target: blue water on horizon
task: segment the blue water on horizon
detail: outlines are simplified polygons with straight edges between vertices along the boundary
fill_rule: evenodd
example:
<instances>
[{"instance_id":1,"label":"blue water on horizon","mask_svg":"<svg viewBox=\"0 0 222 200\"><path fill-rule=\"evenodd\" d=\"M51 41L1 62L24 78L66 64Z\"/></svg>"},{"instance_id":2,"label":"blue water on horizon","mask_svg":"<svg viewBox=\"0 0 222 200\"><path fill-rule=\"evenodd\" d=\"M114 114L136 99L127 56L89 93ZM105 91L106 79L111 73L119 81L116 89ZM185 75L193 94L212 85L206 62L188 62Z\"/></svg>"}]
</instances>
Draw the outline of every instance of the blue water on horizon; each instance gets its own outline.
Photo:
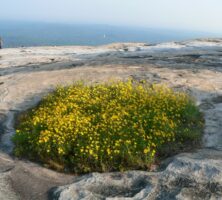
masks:
<instances>
[{"instance_id":1,"label":"blue water on horizon","mask_svg":"<svg viewBox=\"0 0 222 200\"><path fill-rule=\"evenodd\" d=\"M77 24L73 25L69 24L44 23L38 22L26 22L0 21L0 36L3 41L3 48L11 48L25 46L23 47L34 46L55 46L78 45L102 45L111 43L122 42L134 42L155 43L173 41L179 41L184 40L202 38L217 37L219 35L200 32L190 31L182 31L159 29L143 28L123 27L119 26L99 25L83 25Z\"/></svg>"}]
</instances>

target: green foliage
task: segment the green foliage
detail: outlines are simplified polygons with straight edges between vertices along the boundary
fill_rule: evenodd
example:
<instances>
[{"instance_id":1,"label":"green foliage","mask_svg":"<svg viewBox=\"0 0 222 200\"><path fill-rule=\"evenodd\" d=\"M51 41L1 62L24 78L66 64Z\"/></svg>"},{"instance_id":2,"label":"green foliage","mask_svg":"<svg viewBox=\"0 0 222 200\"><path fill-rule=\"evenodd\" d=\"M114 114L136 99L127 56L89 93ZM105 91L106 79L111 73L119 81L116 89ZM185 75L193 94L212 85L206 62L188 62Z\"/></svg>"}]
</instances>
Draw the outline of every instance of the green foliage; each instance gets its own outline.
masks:
<instances>
[{"instance_id":1,"label":"green foliage","mask_svg":"<svg viewBox=\"0 0 222 200\"><path fill-rule=\"evenodd\" d=\"M52 93L43 98L43 99L37 107L19 116L16 134L13 138L15 145L14 151L17 156L21 156L40 161L58 170L66 170L78 173L83 173L95 171L109 171L135 169L148 169L150 165L154 162L160 149L167 144L177 144L190 141L197 140L200 136L203 124L201 115L193 100L189 96L184 93L176 92L164 86L158 85L149 85L145 83L122 82L120 81L107 84L89 85L78 83L68 87L59 87Z\"/></svg>"}]
</instances>

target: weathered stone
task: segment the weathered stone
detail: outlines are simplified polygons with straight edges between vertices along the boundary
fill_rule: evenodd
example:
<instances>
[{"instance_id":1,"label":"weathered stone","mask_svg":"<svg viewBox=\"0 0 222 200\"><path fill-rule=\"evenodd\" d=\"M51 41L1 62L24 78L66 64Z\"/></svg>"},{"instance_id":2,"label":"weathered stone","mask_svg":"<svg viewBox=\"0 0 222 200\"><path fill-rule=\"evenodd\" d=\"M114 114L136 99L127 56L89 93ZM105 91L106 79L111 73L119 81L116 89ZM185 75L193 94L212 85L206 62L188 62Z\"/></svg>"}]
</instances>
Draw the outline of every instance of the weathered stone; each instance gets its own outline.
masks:
<instances>
[{"instance_id":1,"label":"weathered stone","mask_svg":"<svg viewBox=\"0 0 222 200\"><path fill-rule=\"evenodd\" d=\"M126 199L163 199L220 200L222 196L221 188L222 172L221 168L222 164L222 71L221 56L222 40L197 40L192 41L152 45L138 44L118 44L99 47L47 47L4 49L0 50L0 114L0 131L2 136L0 143L0 199L21 199L28 200L32 199L41 200L50 198L63 200L80 199L115 199L119 200ZM67 85L79 80L84 80L91 83L99 82L114 78L125 80L130 77L139 80L146 80L152 82L167 84L177 90L186 91L195 97L200 108L204 112L205 126L202 149L197 151L179 155L165 161L163 166L159 172L149 172L133 171L122 173L95 173L83 176L66 175L49 170L37 164L23 160L17 160L10 156L12 145L10 138L15 131L13 127L14 115L37 104L41 98L59 84ZM50 195L46 194L50 189ZM62 187L54 188L59 185Z\"/></svg>"},{"instance_id":2,"label":"weathered stone","mask_svg":"<svg viewBox=\"0 0 222 200\"><path fill-rule=\"evenodd\" d=\"M88 199L119 199L117 200L124 199L129 199L133 198L138 199L143 199L147 197L152 195L155 190L155 186L152 182L152 177L149 172L135 171L129 171L131 172L119 173L104 173L102 174L98 173L94 173L87 175L81 177L72 184L67 186L63 186L56 189L53 193L52 198L61 200Z\"/></svg>"},{"instance_id":3,"label":"weathered stone","mask_svg":"<svg viewBox=\"0 0 222 200\"><path fill-rule=\"evenodd\" d=\"M114 199L118 200L127 199L131 200L154 199L219 199L222 195L222 152L210 150L207 153L205 149L193 154L182 154L175 157L165 170L161 172L153 173L138 171L133 171L122 173L106 173L102 174L96 173L80 177L72 184L65 186L59 187L52 192L52 199L59 200L101 199ZM217 156L211 158L211 154Z\"/></svg>"}]
</instances>

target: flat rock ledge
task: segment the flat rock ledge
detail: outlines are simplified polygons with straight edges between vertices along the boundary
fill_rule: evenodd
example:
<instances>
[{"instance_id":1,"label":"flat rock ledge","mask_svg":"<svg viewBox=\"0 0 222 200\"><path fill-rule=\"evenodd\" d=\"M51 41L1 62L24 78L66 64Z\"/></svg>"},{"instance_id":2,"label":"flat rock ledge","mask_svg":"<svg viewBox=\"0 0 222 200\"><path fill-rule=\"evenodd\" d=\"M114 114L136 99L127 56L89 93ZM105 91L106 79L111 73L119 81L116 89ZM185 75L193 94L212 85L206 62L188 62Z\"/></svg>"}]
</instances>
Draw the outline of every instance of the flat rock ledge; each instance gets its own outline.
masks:
<instances>
[{"instance_id":1,"label":"flat rock ledge","mask_svg":"<svg viewBox=\"0 0 222 200\"><path fill-rule=\"evenodd\" d=\"M221 58L222 52L222 40L199 40L183 42L175 42L155 45L139 44L115 44L98 47L47 47L4 49L0 51L0 133L1 137L0 144L0 200L77 200L81 199L92 200L110 199L115 200L129 199L136 200L144 199L153 200L176 200L222 200L222 62ZM161 168L153 172L136 171L108 173L96 173L80 176L59 173L45 168L35 163L25 160L20 160L11 156L13 145L10 139L15 132L14 127L14 117L18 113L36 105L44 95L53 90L58 84L63 85L71 84L75 81L84 80L90 83L104 82L110 79L118 79L125 80L130 78L166 84L177 90L186 91L196 98L197 104L204 114L205 124L202 147L194 152L180 154L163 162Z\"/></svg>"},{"instance_id":2,"label":"flat rock ledge","mask_svg":"<svg viewBox=\"0 0 222 200\"><path fill-rule=\"evenodd\" d=\"M108 173L102 174L98 173L94 173L77 178L72 184L56 188L51 191L51 198L57 200L76 200L85 199L89 200L93 199L104 200L104 199L111 200L121 200L126 199L130 200L155 199L176 199L180 200L187 199L197 199L201 200L208 199L221 199L222 195L222 162L221 158L222 156L221 152L210 150L200 150L199 152L192 154L185 154L178 156L176 156L163 172L158 172L154 173L139 171L131 171L123 173L115 172L117 173ZM215 155L213 159L210 159L211 155Z\"/></svg>"}]
</instances>

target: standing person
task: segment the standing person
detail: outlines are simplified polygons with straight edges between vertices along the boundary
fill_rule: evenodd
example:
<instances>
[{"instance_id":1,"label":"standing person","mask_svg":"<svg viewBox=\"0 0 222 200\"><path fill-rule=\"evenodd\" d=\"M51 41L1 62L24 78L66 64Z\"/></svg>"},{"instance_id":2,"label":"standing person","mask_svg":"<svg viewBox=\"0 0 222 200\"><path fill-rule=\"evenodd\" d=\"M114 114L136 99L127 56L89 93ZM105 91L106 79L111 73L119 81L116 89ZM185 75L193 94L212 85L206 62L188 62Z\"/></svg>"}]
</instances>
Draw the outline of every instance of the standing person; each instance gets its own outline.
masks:
<instances>
[{"instance_id":1,"label":"standing person","mask_svg":"<svg viewBox=\"0 0 222 200\"><path fill-rule=\"evenodd\" d=\"M3 42L1 36L0 38L0 48L1 50L3 46Z\"/></svg>"},{"instance_id":2,"label":"standing person","mask_svg":"<svg viewBox=\"0 0 222 200\"><path fill-rule=\"evenodd\" d=\"M3 47L3 41L1 37L0 38L0 49L4 48Z\"/></svg>"}]
</instances>

